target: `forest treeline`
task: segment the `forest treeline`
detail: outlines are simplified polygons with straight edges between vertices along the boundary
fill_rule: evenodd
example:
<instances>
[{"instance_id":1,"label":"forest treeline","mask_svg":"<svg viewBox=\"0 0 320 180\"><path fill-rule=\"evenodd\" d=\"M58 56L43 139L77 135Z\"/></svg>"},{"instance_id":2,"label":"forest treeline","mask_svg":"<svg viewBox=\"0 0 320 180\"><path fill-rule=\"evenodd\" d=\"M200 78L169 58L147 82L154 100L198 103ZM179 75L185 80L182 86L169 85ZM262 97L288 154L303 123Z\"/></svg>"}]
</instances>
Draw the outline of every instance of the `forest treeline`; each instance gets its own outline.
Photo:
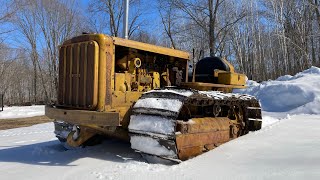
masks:
<instances>
[{"instance_id":1,"label":"forest treeline","mask_svg":"<svg viewBox=\"0 0 320 180\"><path fill-rule=\"evenodd\" d=\"M286 74L294 74L312 66L320 66L320 0L156 0L152 1L144 0L130 0L129 35L130 39L192 52L196 52L193 59L197 60L202 57L212 55L224 57L231 61L238 71L244 73L251 79L258 81L273 79ZM0 0L1 5L0 10L0 94L4 94L5 104L39 103L48 102L56 97L56 91L58 87L58 46L67 39L85 32L104 33L113 36L122 36L123 5L122 0L91 0L87 3L76 0Z\"/></svg>"}]
</instances>

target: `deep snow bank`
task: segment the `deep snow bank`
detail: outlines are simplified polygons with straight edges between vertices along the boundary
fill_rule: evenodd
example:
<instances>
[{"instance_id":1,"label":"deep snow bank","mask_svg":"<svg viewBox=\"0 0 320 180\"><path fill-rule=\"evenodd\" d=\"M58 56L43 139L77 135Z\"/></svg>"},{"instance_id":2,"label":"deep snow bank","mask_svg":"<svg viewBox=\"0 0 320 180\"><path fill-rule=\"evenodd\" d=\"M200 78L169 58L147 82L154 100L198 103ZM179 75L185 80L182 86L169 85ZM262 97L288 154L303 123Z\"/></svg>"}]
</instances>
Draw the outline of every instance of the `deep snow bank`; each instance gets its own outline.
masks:
<instances>
[{"instance_id":1,"label":"deep snow bank","mask_svg":"<svg viewBox=\"0 0 320 180\"><path fill-rule=\"evenodd\" d=\"M248 94L253 95L260 100L260 102L264 111L275 112L287 112L291 114L320 114L320 68L314 66L310 68L293 76L288 75L282 76L275 80L271 80L260 83L253 81L249 80L247 83L248 88L243 90L236 90L233 92Z\"/></svg>"}]
</instances>

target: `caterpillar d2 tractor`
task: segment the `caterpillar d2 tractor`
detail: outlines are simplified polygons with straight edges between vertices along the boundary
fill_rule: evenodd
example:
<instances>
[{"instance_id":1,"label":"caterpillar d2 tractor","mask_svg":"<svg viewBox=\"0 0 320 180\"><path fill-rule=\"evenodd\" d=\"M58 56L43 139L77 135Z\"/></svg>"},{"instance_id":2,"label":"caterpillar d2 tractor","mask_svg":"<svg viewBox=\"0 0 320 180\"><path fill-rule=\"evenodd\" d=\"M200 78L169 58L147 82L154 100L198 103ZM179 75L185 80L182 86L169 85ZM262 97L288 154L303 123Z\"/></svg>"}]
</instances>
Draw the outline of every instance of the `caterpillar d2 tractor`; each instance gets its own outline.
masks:
<instances>
[{"instance_id":1,"label":"caterpillar d2 tractor","mask_svg":"<svg viewBox=\"0 0 320 180\"><path fill-rule=\"evenodd\" d=\"M164 161L180 162L210 150L222 144L247 133L261 128L261 109L258 101L252 96L231 93L233 88L245 88L245 75L236 73L232 65L225 60L217 57L207 57L198 62L192 77L188 77L188 68L189 54L186 52L100 34L85 34L66 41L59 48L59 84L57 101L51 105L46 106L46 115L54 120L56 137L66 146L71 147L83 146L94 141L96 136L106 136L120 139L131 142L131 148L139 152L147 159L160 159Z\"/></svg>"}]
</instances>

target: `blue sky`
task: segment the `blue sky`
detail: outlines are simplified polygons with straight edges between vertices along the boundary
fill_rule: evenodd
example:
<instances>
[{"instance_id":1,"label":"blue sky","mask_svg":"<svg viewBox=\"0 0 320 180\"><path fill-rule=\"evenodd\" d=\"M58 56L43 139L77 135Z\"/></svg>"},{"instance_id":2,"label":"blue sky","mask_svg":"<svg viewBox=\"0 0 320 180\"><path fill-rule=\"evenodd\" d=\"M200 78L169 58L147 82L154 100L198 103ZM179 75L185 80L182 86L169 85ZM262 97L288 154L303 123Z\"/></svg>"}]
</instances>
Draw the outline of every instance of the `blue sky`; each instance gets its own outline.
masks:
<instances>
[{"instance_id":1,"label":"blue sky","mask_svg":"<svg viewBox=\"0 0 320 180\"><path fill-rule=\"evenodd\" d=\"M142 27L144 31L147 31L155 35L160 37L162 31L162 26L160 18L158 16L158 11L156 7L156 5L157 1L153 0L140 0L141 5L143 9L142 14L142 15L139 20L145 20L146 24L146 25ZM18 30L16 30L8 34L3 35L0 37L5 39L6 44L13 48L23 47L23 45L26 40L23 38L18 38L21 37L21 36ZM86 17L90 17L90 14L88 14L87 10L89 3L92 0L76 0L77 4L76 4L81 12ZM7 29L13 29L12 25L8 24L6 26ZM133 11L132 7L130 7L129 10ZM108 33L106 32L99 32L102 33ZM121 31L122 33L122 28Z\"/></svg>"},{"instance_id":2,"label":"blue sky","mask_svg":"<svg viewBox=\"0 0 320 180\"><path fill-rule=\"evenodd\" d=\"M144 31L152 32L155 34L161 33L159 32L160 28L162 28L161 19L157 16L159 16L157 6L157 1L155 0L140 0L140 5L143 10L141 13L143 13L142 14L139 19L142 21L142 20L146 22L146 25L142 27ZM81 3L79 5L85 14L90 1L93 1L91 0L80 0ZM133 7L129 7L129 11L134 11Z\"/></svg>"}]
</instances>

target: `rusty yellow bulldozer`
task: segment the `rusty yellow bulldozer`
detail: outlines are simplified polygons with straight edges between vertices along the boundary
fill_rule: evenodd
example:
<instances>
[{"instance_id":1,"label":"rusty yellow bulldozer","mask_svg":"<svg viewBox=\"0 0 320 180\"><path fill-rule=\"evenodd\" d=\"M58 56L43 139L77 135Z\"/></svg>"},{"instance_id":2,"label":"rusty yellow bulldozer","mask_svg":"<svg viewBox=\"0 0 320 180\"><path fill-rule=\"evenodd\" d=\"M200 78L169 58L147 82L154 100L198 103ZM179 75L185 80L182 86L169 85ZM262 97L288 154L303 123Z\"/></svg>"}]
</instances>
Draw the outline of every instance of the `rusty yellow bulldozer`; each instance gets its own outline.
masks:
<instances>
[{"instance_id":1,"label":"rusty yellow bulldozer","mask_svg":"<svg viewBox=\"0 0 320 180\"><path fill-rule=\"evenodd\" d=\"M107 136L131 142L131 148L139 152L148 160L155 158L165 161L178 162L189 159L247 133L261 128L261 109L259 103L253 96L236 94L232 93L233 88L245 88L245 75L236 73L233 66L227 60L217 57L209 57L201 59L196 65L192 77L189 76L188 69L189 53L182 51L100 34L84 34L66 41L59 47L59 84L57 100L54 104L46 106L46 115L54 120L56 137L67 147L80 147L91 141L97 136Z\"/></svg>"}]
</instances>

